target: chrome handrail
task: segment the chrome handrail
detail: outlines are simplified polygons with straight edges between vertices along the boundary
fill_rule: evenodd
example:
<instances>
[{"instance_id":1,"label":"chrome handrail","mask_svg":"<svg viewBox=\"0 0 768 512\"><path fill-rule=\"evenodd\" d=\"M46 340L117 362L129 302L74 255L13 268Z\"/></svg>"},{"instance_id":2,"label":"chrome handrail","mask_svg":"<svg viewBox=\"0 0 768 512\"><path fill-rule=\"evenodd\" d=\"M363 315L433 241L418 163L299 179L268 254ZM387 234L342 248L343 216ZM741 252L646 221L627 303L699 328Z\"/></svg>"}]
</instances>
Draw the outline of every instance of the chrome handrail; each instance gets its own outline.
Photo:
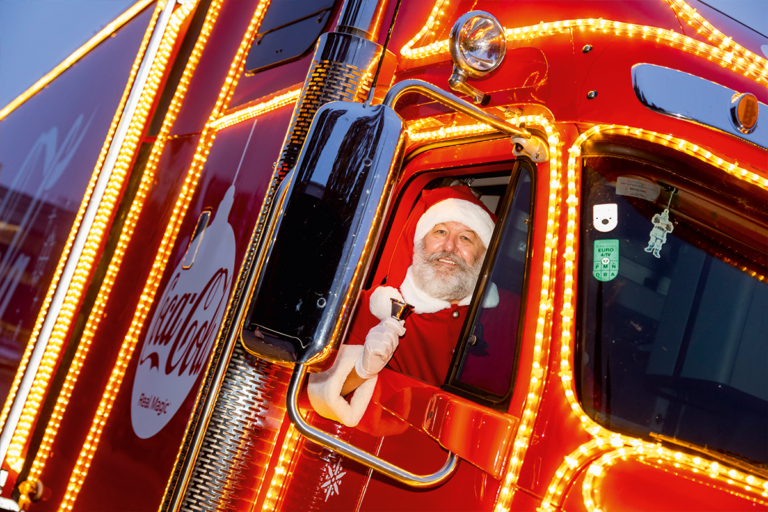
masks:
<instances>
[{"instance_id":1,"label":"chrome handrail","mask_svg":"<svg viewBox=\"0 0 768 512\"><path fill-rule=\"evenodd\" d=\"M524 129L513 126L506 121L485 111L438 87L425 81L414 79L409 79L398 83L391 87L385 97L383 103L393 109L398 100L407 93L419 93L455 110L487 124L500 131L516 137L531 138L531 133Z\"/></svg>"},{"instance_id":2,"label":"chrome handrail","mask_svg":"<svg viewBox=\"0 0 768 512\"><path fill-rule=\"evenodd\" d=\"M330 449L379 472L403 484L418 488L429 488L437 486L444 482L454 473L458 466L458 457L454 454L448 451L448 459L440 470L430 475L417 475L389 463L367 452L340 440L314 427L305 421L299 410L298 403L298 395L307 372L307 366L303 364L297 364L294 369L288 389L286 400L288 416L299 432L310 440L322 446Z\"/></svg>"}]
</instances>

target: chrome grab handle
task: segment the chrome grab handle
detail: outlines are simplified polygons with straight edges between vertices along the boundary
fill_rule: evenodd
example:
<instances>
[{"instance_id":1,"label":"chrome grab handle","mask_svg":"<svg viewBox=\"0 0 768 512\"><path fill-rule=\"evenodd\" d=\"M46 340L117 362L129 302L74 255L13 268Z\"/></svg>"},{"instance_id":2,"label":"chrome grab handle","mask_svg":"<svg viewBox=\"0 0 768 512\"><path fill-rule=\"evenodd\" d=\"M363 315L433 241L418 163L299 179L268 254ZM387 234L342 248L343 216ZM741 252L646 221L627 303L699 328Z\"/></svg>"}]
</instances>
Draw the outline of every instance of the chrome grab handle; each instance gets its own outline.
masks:
<instances>
[{"instance_id":1,"label":"chrome grab handle","mask_svg":"<svg viewBox=\"0 0 768 512\"><path fill-rule=\"evenodd\" d=\"M391 87L385 97L383 103L393 109L398 100L405 94L415 92L426 96L461 113L485 123L499 131L515 137L531 138L531 134L527 130L513 126L503 119L486 112L474 105L469 103L453 94L425 81L414 79L409 79L398 83Z\"/></svg>"},{"instance_id":2,"label":"chrome grab handle","mask_svg":"<svg viewBox=\"0 0 768 512\"><path fill-rule=\"evenodd\" d=\"M458 466L458 459L455 454L449 452L447 461L439 471L430 475L416 475L382 460L375 456L342 441L308 424L301 415L298 406L298 396L307 371L307 366L303 364L296 364L290 382L286 398L288 415L290 420L301 434L317 444L332 450L406 485L418 488L430 488L439 485L445 481L454 473Z\"/></svg>"}]
</instances>

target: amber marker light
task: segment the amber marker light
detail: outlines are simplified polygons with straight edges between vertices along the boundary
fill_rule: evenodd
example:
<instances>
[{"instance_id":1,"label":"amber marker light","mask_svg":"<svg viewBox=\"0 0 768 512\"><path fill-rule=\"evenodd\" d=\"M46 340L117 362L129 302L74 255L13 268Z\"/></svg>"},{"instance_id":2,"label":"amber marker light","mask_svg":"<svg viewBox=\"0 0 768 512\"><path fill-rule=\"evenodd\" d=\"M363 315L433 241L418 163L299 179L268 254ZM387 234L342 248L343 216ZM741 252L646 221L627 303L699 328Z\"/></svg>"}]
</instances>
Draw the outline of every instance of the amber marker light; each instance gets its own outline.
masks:
<instances>
[{"instance_id":1,"label":"amber marker light","mask_svg":"<svg viewBox=\"0 0 768 512\"><path fill-rule=\"evenodd\" d=\"M599 486L607 468L619 461L633 459L645 464L650 464L689 479L706 477L725 491L763 505L768 505L768 480L757 475L728 467L702 457L667 449L661 445L614 433L592 420L583 410L576 397L573 379L571 343L575 335L575 283L574 278L575 246L579 220L578 216L579 192L577 174L580 164L581 148L588 139L599 134L618 134L668 146L709 164L738 179L768 191L768 178L746 170L734 162L717 155L711 150L673 136L633 127L613 125L596 125L580 135L569 151L567 179L568 194L566 202L568 208L563 291L564 297L561 315L560 373L565 396L575 416L580 419L582 428L594 438L566 457L554 476L539 510L550 511L562 505L564 490L578 473L588 465L582 488L586 508L591 512L600 512Z\"/></svg>"},{"instance_id":2,"label":"amber marker light","mask_svg":"<svg viewBox=\"0 0 768 512\"><path fill-rule=\"evenodd\" d=\"M94 48L126 24L155 0L140 0L95 35L88 41L69 56L25 91L0 110L0 121L31 97L42 89Z\"/></svg>"},{"instance_id":3,"label":"amber marker light","mask_svg":"<svg viewBox=\"0 0 768 512\"><path fill-rule=\"evenodd\" d=\"M75 501L88 473L89 468L123 379L145 321L152 304L184 217L188 208L209 152L215 138L216 131L210 125L218 119L232 95L237 84L249 46L261 22L271 0L260 0L231 65L213 110L204 128L191 166L177 200L170 220L166 228L154 262L132 320L129 330L124 339L110 377L110 383L106 386L89 432L71 475L68 489L58 509L63 512L73 510ZM206 21L211 21L205 25L200 37L207 39L223 3L219 1L210 6ZM195 45L197 53L190 57L199 60L202 46ZM154 161L153 165L156 167L160 152L153 151Z\"/></svg>"}]
</instances>

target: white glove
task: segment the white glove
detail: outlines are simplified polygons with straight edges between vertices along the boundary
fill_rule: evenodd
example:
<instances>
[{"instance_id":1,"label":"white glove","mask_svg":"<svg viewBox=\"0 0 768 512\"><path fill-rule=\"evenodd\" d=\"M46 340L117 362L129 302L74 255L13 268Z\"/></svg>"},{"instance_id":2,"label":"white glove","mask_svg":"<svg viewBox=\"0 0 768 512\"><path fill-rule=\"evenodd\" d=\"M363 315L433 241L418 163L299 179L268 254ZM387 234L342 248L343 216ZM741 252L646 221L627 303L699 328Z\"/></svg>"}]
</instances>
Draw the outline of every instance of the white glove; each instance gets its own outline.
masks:
<instances>
[{"instance_id":1,"label":"white glove","mask_svg":"<svg viewBox=\"0 0 768 512\"><path fill-rule=\"evenodd\" d=\"M404 322L390 317L383 320L376 326L371 329L366 337L363 353L355 365L355 370L359 377L365 379L369 379L377 374L384 368L391 358L399 343L399 337L405 334Z\"/></svg>"}]
</instances>

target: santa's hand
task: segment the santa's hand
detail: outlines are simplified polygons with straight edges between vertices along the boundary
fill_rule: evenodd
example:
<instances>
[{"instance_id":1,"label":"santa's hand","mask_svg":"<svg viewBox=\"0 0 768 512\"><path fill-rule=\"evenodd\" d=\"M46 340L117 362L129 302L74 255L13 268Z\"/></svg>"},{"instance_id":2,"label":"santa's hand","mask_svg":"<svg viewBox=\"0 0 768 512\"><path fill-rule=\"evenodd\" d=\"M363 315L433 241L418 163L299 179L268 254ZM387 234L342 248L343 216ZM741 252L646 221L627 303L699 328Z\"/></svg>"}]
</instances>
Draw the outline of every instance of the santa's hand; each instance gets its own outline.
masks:
<instances>
[{"instance_id":1,"label":"santa's hand","mask_svg":"<svg viewBox=\"0 0 768 512\"><path fill-rule=\"evenodd\" d=\"M371 329L366 337L363 353L355 365L355 370L359 377L365 379L369 379L376 375L384 368L391 358L399 343L399 337L405 334L404 322L391 318L387 318Z\"/></svg>"}]
</instances>

